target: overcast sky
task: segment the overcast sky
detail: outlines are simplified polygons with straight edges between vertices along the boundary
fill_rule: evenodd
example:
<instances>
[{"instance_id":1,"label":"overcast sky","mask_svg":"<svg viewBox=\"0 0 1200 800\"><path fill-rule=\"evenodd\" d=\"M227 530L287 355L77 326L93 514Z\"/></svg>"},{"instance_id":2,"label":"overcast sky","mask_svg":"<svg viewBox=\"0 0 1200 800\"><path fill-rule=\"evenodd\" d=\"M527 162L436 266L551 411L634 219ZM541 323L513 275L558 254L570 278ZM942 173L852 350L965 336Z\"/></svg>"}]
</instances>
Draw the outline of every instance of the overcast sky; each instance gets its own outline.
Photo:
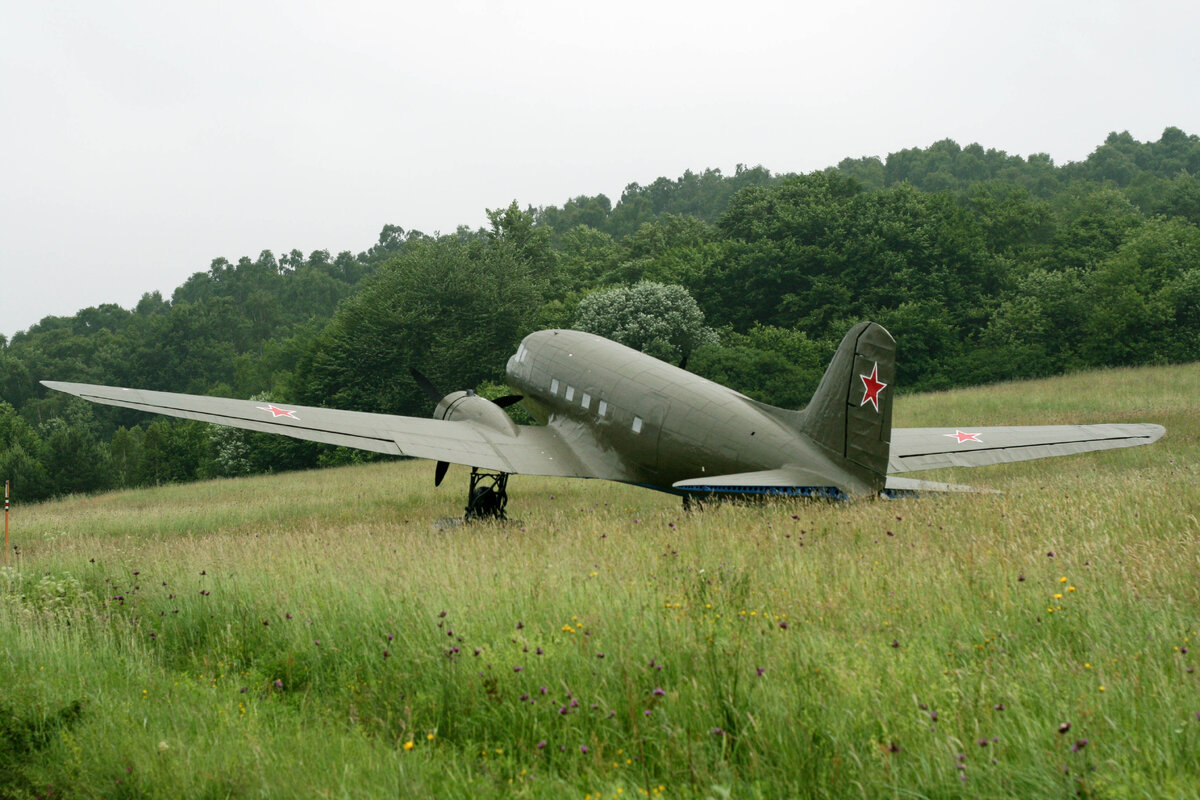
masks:
<instances>
[{"instance_id":1,"label":"overcast sky","mask_svg":"<svg viewBox=\"0 0 1200 800\"><path fill-rule=\"evenodd\" d=\"M738 162L782 172L819 170L848 156L879 155L948 138L1020 154L1048 152L1057 163L1084 159L1112 130L1129 130L1138 140L1157 140L1167 125L1200 134L1200 2L936 2L764 2L757 0L573 3L566 0L398 2L239 2L167 3L158 0L4 3L0 18L0 333L10 335L42 319L111 301L130 308L147 291L166 295L213 259L292 250L363 251L387 223L430 233L484 225L487 207L560 204L578 194L607 193L615 202L626 184L713 166L731 174Z\"/></svg>"}]
</instances>

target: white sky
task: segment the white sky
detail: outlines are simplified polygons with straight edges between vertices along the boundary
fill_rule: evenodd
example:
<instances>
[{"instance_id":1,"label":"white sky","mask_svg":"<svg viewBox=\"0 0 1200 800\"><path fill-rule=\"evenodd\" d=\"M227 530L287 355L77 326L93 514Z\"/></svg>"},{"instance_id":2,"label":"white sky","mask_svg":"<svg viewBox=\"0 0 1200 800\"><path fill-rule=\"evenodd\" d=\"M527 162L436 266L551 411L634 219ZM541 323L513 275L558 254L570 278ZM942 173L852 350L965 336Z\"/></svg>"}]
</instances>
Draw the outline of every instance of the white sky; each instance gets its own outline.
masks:
<instances>
[{"instance_id":1,"label":"white sky","mask_svg":"<svg viewBox=\"0 0 1200 800\"><path fill-rule=\"evenodd\" d=\"M161 0L43 1L0 6L0 333L11 335L43 318L111 301L130 308L146 291L173 289L216 257L256 257L261 250L365 250L386 222L430 233L486 224L486 207L560 204L572 196L605 192L615 203L625 185L715 166L730 175L738 162L779 172L820 170L848 156L879 155L948 138L1023 155L1047 151L1059 164L1084 158L1113 130L1129 130L1138 140L1156 140L1168 124L1200 134L1200 2L1021 1L1002 3L924 1L819 3L756 0L574 3L565 0L398 2L165 2Z\"/></svg>"}]
</instances>

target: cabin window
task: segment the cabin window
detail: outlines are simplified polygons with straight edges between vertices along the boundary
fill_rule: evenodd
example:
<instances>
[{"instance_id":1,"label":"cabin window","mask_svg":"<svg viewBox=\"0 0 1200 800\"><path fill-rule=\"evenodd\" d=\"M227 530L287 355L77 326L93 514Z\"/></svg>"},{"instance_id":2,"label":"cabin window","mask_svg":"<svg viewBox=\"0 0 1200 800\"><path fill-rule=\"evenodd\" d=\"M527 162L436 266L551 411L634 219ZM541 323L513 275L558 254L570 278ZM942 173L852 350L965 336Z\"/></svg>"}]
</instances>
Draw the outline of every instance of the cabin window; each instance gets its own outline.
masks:
<instances>
[{"instance_id":1,"label":"cabin window","mask_svg":"<svg viewBox=\"0 0 1200 800\"><path fill-rule=\"evenodd\" d=\"M527 350L523 342L519 347L516 356L516 361L519 363L524 363L525 357Z\"/></svg>"},{"instance_id":2,"label":"cabin window","mask_svg":"<svg viewBox=\"0 0 1200 800\"><path fill-rule=\"evenodd\" d=\"M552 379L551 383L550 392L553 395L557 395L559 388L559 381L556 379Z\"/></svg>"},{"instance_id":3,"label":"cabin window","mask_svg":"<svg viewBox=\"0 0 1200 800\"><path fill-rule=\"evenodd\" d=\"M643 423L642 419L636 416L633 418L632 429L634 433L639 433L642 431Z\"/></svg>"},{"instance_id":4,"label":"cabin window","mask_svg":"<svg viewBox=\"0 0 1200 800\"><path fill-rule=\"evenodd\" d=\"M565 400L569 402L573 400L575 391L574 387L567 385L565 395Z\"/></svg>"},{"instance_id":5,"label":"cabin window","mask_svg":"<svg viewBox=\"0 0 1200 800\"><path fill-rule=\"evenodd\" d=\"M606 401L600 399L597 410L598 415L602 417L606 415L607 411L607 405Z\"/></svg>"},{"instance_id":6,"label":"cabin window","mask_svg":"<svg viewBox=\"0 0 1200 800\"><path fill-rule=\"evenodd\" d=\"M591 396L587 393L583 393L581 399L581 404L582 408L586 410L590 408L591 400Z\"/></svg>"}]
</instances>

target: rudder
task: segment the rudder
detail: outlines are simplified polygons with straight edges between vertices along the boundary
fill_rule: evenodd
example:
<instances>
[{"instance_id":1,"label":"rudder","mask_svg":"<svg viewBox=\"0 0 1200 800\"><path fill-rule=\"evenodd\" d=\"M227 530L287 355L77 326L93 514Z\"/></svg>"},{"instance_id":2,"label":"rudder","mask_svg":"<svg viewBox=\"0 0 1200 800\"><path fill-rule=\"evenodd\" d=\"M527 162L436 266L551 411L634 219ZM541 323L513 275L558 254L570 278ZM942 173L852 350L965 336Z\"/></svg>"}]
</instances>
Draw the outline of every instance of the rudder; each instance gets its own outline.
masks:
<instances>
[{"instance_id":1,"label":"rudder","mask_svg":"<svg viewBox=\"0 0 1200 800\"><path fill-rule=\"evenodd\" d=\"M842 340L811 401L802 412L801 431L824 448L845 459L872 483L882 485L887 470L890 442L895 365L895 340L881 325L865 321L854 326Z\"/></svg>"}]
</instances>

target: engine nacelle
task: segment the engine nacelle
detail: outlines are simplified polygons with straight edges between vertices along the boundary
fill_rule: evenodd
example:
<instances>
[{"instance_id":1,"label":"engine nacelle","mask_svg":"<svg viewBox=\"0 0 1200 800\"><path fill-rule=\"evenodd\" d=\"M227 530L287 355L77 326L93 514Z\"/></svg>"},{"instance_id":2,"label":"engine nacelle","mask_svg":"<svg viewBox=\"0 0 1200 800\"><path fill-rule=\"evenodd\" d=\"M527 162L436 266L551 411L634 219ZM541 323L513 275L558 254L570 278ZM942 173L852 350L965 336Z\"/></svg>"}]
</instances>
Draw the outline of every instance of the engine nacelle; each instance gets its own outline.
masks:
<instances>
[{"instance_id":1,"label":"engine nacelle","mask_svg":"<svg viewBox=\"0 0 1200 800\"><path fill-rule=\"evenodd\" d=\"M444 397L438 404L433 414L433 418L451 421L472 421L486 426L500 433L511 436L517 436L517 426L506 412L495 403L468 390L452 392Z\"/></svg>"}]
</instances>

